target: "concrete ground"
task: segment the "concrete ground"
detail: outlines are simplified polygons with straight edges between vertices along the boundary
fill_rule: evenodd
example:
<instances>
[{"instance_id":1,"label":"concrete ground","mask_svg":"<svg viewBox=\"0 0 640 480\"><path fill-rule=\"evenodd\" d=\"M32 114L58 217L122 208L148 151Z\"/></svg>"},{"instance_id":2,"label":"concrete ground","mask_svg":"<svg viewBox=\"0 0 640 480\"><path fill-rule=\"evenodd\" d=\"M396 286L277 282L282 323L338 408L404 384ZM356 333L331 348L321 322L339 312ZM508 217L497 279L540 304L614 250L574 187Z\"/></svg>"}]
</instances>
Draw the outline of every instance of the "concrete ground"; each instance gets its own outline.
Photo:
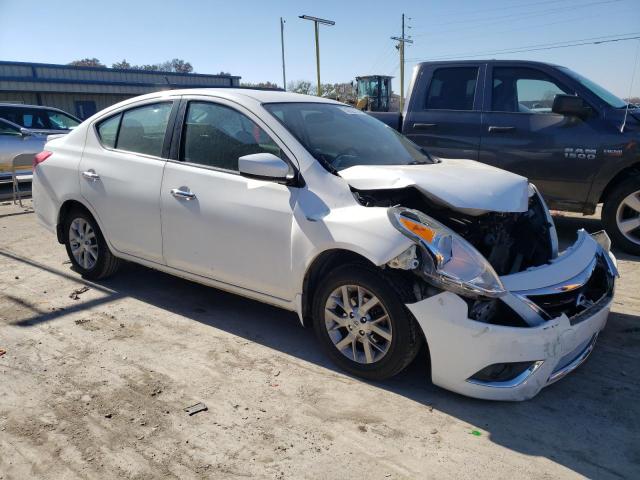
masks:
<instances>
[{"instance_id":1,"label":"concrete ground","mask_svg":"<svg viewBox=\"0 0 640 480\"><path fill-rule=\"evenodd\" d=\"M366 382L337 371L322 354L310 330L300 328L296 315L135 265L127 265L116 277L99 283L85 282L71 269L64 250L54 237L36 224L33 212L0 204L0 349L7 351L0 358L0 479L49 478L338 478L396 479L403 478L511 479L516 478L640 478L640 258L620 254L620 280L609 322L588 362L571 375L524 403L499 403L469 399L434 387L426 377L426 361L422 355L408 370L392 380L381 383ZM577 228L600 229L598 219L563 216L557 220L563 241L570 241ZM182 409L201 401L209 409L189 417Z\"/></svg>"}]
</instances>

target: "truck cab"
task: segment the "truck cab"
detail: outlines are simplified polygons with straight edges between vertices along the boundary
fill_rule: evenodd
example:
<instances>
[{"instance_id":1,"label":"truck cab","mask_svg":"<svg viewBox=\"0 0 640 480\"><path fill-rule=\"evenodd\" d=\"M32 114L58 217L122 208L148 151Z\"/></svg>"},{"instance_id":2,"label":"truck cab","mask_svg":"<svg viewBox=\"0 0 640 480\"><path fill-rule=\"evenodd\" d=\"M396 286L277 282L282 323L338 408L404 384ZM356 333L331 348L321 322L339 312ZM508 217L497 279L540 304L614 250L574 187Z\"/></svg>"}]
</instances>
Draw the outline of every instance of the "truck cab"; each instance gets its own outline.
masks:
<instances>
[{"instance_id":1,"label":"truck cab","mask_svg":"<svg viewBox=\"0 0 640 480\"><path fill-rule=\"evenodd\" d=\"M562 66L530 61L489 61L425 62L415 67L404 111L392 119L388 114L379 117L391 126L398 125L401 132L436 157L470 159L496 166L527 177L540 189L551 208L593 214L598 203L604 203L603 221L610 235L619 246L635 254L640 254L640 152L637 145L640 134L640 109L625 102L588 79Z\"/></svg>"}]
</instances>

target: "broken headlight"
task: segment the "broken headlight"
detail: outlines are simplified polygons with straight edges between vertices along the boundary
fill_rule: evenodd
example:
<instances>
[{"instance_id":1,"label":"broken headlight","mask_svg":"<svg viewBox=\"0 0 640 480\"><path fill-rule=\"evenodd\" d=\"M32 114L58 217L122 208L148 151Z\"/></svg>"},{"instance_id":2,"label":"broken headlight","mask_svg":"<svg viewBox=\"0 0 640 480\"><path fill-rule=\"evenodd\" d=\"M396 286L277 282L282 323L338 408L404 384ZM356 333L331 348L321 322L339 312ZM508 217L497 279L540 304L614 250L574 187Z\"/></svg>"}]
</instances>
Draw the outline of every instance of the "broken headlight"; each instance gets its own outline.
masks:
<instances>
[{"instance_id":1,"label":"broken headlight","mask_svg":"<svg viewBox=\"0 0 640 480\"><path fill-rule=\"evenodd\" d=\"M429 281L439 287L468 296L474 296L499 297L505 293L505 289L495 271L485 258L467 241L447 227L421 212L401 207L391 207L388 211L389 217L393 225L402 233L413 240L423 248L422 263L422 271Z\"/></svg>"}]
</instances>

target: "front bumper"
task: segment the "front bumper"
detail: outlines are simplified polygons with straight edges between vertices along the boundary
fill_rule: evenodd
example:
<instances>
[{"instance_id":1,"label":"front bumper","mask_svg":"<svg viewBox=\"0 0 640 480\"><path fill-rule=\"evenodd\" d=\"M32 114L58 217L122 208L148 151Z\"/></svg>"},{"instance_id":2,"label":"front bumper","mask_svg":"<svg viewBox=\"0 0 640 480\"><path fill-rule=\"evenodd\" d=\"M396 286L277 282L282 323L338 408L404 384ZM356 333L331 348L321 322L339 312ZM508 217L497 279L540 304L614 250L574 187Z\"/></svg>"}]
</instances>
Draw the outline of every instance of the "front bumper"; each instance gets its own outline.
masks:
<instances>
[{"instance_id":1,"label":"front bumper","mask_svg":"<svg viewBox=\"0 0 640 480\"><path fill-rule=\"evenodd\" d=\"M447 291L407 306L418 321L429 344L432 380L438 386L472 397L495 400L526 400L536 395L541 389L565 376L579 366L590 354L600 331L604 328L610 308L617 271L613 255L586 232L580 230L577 242L550 263L501 278L509 293L500 299L529 326L525 327L485 323L469 318L469 305L462 297ZM477 373L495 364L518 364L528 366L511 377L497 380L478 379Z\"/></svg>"}]
</instances>

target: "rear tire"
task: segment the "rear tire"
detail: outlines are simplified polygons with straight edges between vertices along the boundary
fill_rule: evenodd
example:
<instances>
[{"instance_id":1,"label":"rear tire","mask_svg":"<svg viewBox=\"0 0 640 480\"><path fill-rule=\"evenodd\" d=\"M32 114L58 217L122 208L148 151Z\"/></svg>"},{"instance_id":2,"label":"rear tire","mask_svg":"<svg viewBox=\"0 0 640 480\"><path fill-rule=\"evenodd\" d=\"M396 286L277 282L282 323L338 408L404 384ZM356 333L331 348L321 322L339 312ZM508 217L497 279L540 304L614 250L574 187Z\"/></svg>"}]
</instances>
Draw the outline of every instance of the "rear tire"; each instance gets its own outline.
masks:
<instances>
[{"instance_id":1,"label":"rear tire","mask_svg":"<svg viewBox=\"0 0 640 480\"><path fill-rule=\"evenodd\" d=\"M416 321L406 308L399 293L378 269L358 264L348 264L335 269L319 282L319 288L314 293L312 316L315 333L325 351L334 363L351 374L372 380L383 380L398 374L414 360L422 345L423 339ZM350 304L344 302L345 294Z\"/></svg>"},{"instance_id":2,"label":"rear tire","mask_svg":"<svg viewBox=\"0 0 640 480\"><path fill-rule=\"evenodd\" d=\"M87 212L79 209L75 209L68 213L65 218L64 223L65 247L70 260L77 271L81 273L82 277L91 280L104 279L114 274L121 265L121 260L112 254L94 218Z\"/></svg>"},{"instance_id":3,"label":"rear tire","mask_svg":"<svg viewBox=\"0 0 640 480\"><path fill-rule=\"evenodd\" d=\"M602 220L606 230L616 246L629 253L636 255L640 255L640 176L634 176L622 182L614 188L605 200L604 206L602 212Z\"/></svg>"}]
</instances>

